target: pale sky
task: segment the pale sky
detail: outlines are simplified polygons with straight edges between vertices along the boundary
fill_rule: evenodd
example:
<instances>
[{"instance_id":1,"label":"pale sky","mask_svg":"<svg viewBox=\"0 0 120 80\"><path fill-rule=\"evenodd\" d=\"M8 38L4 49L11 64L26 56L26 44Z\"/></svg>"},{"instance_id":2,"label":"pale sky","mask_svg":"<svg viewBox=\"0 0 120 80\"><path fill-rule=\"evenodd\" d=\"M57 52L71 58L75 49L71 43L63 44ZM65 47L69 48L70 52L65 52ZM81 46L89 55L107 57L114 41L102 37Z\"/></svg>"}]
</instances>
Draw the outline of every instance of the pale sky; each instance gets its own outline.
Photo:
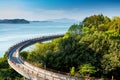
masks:
<instances>
[{"instance_id":1,"label":"pale sky","mask_svg":"<svg viewBox=\"0 0 120 80\"><path fill-rule=\"evenodd\" d=\"M113 16L120 16L120 0L0 0L0 19L8 19L19 18L23 18L29 20L41 20L58 19L65 18L79 20L83 20L85 17L96 14L101 14L101 13L106 16L112 17Z\"/></svg>"}]
</instances>

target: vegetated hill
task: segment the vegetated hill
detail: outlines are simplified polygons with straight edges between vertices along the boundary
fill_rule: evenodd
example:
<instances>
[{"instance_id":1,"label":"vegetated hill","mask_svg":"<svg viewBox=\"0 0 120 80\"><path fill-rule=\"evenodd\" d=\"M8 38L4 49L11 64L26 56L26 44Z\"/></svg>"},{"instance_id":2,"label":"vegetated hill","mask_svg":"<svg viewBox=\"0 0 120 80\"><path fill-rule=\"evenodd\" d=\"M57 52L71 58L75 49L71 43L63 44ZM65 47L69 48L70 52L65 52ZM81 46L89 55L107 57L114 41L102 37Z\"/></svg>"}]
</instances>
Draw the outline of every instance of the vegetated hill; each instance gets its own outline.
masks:
<instances>
[{"instance_id":1,"label":"vegetated hill","mask_svg":"<svg viewBox=\"0 0 120 80\"><path fill-rule=\"evenodd\" d=\"M24 78L13 69L10 67L7 61L7 53L5 53L4 57L1 57L0 60L0 80L24 80Z\"/></svg>"},{"instance_id":2,"label":"vegetated hill","mask_svg":"<svg viewBox=\"0 0 120 80\"><path fill-rule=\"evenodd\" d=\"M79 77L83 77L87 75L95 77L101 77L110 78L113 76L118 80L120 80L120 75L119 77L120 71L120 17L114 17L111 19L108 17L101 14L99 15L92 15L94 16L87 17L79 24L75 24L70 27L64 37L56 39L51 42L42 44L40 43L36 44L36 48L32 50L34 51L28 52L23 52L21 55L26 59L30 61L34 64L37 64L44 67L45 66L52 69L69 73L70 75Z\"/></svg>"},{"instance_id":3,"label":"vegetated hill","mask_svg":"<svg viewBox=\"0 0 120 80\"><path fill-rule=\"evenodd\" d=\"M30 23L30 22L24 19L3 19L5 20L0 20L0 23L9 24L23 24Z\"/></svg>"}]
</instances>

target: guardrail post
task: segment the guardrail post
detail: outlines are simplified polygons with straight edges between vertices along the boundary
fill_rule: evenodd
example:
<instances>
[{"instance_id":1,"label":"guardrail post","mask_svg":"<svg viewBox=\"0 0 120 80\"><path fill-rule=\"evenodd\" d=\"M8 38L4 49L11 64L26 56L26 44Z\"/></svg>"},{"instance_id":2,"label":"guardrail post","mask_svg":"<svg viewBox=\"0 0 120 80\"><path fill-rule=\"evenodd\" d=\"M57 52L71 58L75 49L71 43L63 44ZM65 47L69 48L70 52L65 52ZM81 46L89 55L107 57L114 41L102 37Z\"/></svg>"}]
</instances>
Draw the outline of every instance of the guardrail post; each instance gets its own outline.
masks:
<instances>
[{"instance_id":1,"label":"guardrail post","mask_svg":"<svg viewBox=\"0 0 120 80\"><path fill-rule=\"evenodd\" d=\"M19 43L15 45L13 45L10 49L9 47L8 54L9 55L10 54L11 50L12 52L12 56L10 56L11 57L7 56L9 57L8 62L9 63L11 63L14 67L15 65L16 70L17 68L17 67L21 69L22 69L25 74L25 75L22 76L28 76L26 77L30 79L23 78L26 80L37 79L39 80L40 76L42 78L40 79L46 80L47 78L51 78L53 80L58 80L56 79L60 80L64 80L62 79L68 80L73 79L69 77L71 76L65 76L61 74L60 76L60 73L56 73L53 75L52 73L51 77L49 74L46 74L51 72L48 70L46 70L46 65L44 65L44 70L42 67L41 70L43 71L40 71L38 70L40 69L35 69L36 67L34 69L34 66L29 66L30 62L29 64L26 64L24 60L19 54L20 51L26 47L33 44L38 41L41 42L49 40L60 37L65 36L63 35L55 35L51 36L45 36L37 38L26 40ZM17 51L18 53L18 58L24 63L18 64L15 60L14 62L14 58L13 60L12 57L13 55L17 53L14 52ZM40 72L37 72L36 74L36 71L38 71ZM63 78L60 77L63 76ZM56 75L58 76L53 76ZM13 51L12 50L15 50ZM54 71L53 72L54 74Z\"/></svg>"}]
</instances>

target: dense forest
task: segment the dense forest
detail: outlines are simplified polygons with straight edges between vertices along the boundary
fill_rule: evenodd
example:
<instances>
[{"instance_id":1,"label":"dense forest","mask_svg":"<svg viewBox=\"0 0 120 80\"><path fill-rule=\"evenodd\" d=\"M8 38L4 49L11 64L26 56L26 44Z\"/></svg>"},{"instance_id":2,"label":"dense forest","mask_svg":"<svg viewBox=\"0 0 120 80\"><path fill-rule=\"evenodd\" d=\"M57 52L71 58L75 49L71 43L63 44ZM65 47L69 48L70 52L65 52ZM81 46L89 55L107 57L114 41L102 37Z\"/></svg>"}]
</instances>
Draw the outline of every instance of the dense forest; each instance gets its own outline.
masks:
<instances>
[{"instance_id":1,"label":"dense forest","mask_svg":"<svg viewBox=\"0 0 120 80\"><path fill-rule=\"evenodd\" d=\"M10 67L7 61L7 53L5 53L4 57L0 58L0 80L23 80L25 79Z\"/></svg>"},{"instance_id":2,"label":"dense forest","mask_svg":"<svg viewBox=\"0 0 120 80\"><path fill-rule=\"evenodd\" d=\"M39 42L35 44L36 47L31 51L27 52L25 51L21 52L21 56L28 61L33 64L40 67L48 68L67 73L69 75L79 77L83 77L88 76L98 78L102 78L104 80L103 78L109 78L120 80L120 75L119 77L120 71L120 17L113 17L112 19L106 16L104 16L101 14L97 15L95 15L87 17L81 22L78 24L74 24L69 28L64 37L58 38L46 43L39 43ZM16 77L23 78L20 76L8 66L8 64L6 59L5 57L0 59L0 79L5 78L12 78ZM4 75L2 74L5 73Z\"/></svg>"},{"instance_id":3,"label":"dense forest","mask_svg":"<svg viewBox=\"0 0 120 80\"><path fill-rule=\"evenodd\" d=\"M68 73L73 76L79 77L90 76L101 78L101 77L106 78L115 78L120 80L119 73L120 75L120 17L114 17L111 19L106 16L104 16L101 14L99 15L95 15L88 17L86 17L83 21L78 24L73 24L69 29L65 35L64 37L56 39L50 42L46 43L36 43L36 48L34 49L30 52L22 52L22 54L20 55L24 56L24 58L36 65L44 67L49 68L60 71Z\"/></svg>"}]
</instances>

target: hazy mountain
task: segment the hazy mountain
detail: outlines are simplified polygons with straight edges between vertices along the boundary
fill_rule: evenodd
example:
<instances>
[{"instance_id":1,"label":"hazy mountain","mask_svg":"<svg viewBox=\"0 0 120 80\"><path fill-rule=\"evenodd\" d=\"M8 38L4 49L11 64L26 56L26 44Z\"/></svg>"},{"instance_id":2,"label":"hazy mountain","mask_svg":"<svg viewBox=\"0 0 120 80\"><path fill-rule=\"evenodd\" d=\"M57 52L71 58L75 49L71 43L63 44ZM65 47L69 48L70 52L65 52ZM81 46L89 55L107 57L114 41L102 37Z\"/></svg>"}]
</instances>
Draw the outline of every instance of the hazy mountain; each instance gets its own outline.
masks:
<instances>
[{"instance_id":1,"label":"hazy mountain","mask_svg":"<svg viewBox=\"0 0 120 80\"><path fill-rule=\"evenodd\" d=\"M65 18L60 18L62 19L51 19L47 21L59 22L76 22L77 20Z\"/></svg>"},{"instance_id":2,"label":"hazy mountain","mask_svg":"<svg viewBox=\"0 0 120 80\"><path fill-rule=\"evenodd\" d=\"M48 22L79 22L77 20L65 18L60 18L62 19L52 19L41 21L30 21L33 22L45 22L43 23Z\"/></svg>"}]
</instances>

